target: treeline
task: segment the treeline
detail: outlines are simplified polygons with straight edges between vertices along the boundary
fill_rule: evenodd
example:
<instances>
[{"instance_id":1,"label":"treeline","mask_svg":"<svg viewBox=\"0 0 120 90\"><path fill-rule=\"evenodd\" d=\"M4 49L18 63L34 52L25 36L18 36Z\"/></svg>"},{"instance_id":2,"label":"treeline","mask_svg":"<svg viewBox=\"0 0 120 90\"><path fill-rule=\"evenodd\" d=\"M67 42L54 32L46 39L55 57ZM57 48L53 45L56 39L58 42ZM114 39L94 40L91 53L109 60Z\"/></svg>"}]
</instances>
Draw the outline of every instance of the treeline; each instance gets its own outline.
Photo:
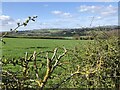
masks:
<instances>
[{"instance_id":1,"label":"treeline","mask_svg":"<svg viewBox=\"0 0 120 90\"><path fill-rule=\"evenodd\" d=\"M52 37L74 37L76 34L80 36L90 36L91 34L91 32L96 31L97 32L101 31L110 32L112 31L113 32L119 29L120 29L120 27L118 26L102 26L98 27L86 28L81 28L67 29L42 29L32 30L18 31L17 33L13 32L9 32L8 36L24 36L35 37L33 36L38 37L47 37L45 36ZM84 39L82 37L79 38Z\"/></svg>"},{"instance_id":2,"label":"treeline","mask_svg":"<svg viewBox=\"0 0 120 90\"><path fill-rule=\"evenodd\" d=\"M70 38L59 37L55 37L45 36L47 37L43 36L38 36L40 37L36 36L5 36L5 38L22 38L35 39L58 39L62 40L60 39L68 40Z\"/></svg>"}]
</instances>

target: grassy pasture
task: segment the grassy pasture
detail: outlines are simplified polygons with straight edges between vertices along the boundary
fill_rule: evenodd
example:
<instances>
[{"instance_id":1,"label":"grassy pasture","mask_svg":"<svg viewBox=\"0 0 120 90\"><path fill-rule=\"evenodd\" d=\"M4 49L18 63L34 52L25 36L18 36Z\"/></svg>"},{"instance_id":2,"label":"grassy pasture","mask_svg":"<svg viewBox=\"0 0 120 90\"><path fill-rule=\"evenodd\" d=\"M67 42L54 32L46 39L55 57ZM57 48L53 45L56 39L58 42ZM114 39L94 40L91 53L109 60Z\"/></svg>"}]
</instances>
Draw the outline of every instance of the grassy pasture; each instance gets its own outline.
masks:
<instances>
[{"instance_id":1,"label":"grassy pasture","mask_svg":"<svg viewBox=\"0 0 120 90\"><path fill-rule=\"evenodd\" d=\"M3 44L2 47L2 53L3 59L10 59L10 60L14 58L14 59L18 59L25 56L25 54L27 51L29 55L32 55L34 51L38 52L43 51L52 51L56 48L60 47L61 49L63 46L67 49L71 50L75 48L76 47L81 47L81 50L85 50L84 49L83 47L90 42L92 41L86 40L62 40L58 39L60 40L56 39L36 39L20 38L4 38L4 39L6 43L7 44ZM17 71L21 68L19 67L15 67L17 68L11 67L13 66L9 64L5 66L4 69L7 68L5 69L10 69L16 71ZM71 60L71 56L67 56L69 57L63 57L65 58L61 60L63 61L67 61ZM42 60L44 64L47 63L43 61L45 60ZM63 51L59 51L59 55L61 52ZM42 55L45 56L46 56L46 52L45 54ZM41 60L41 58L36 58L39 59ZM50 53L49 55L51 55Z\"/></svg>"},{"instance_id":2,"label":"grassy pasture","mask_svg":"<svg viewBox=\"0 0 120 90\"><path fill-rule=\"evenodd\" d=\"M4 39L6 42L6 44L2 45L2 55L6 58L11 58L15 57L13 58L18 58L22 56L24 56L25 52L32 53L35 51L39 52L40 51L47 51L52 50L57 47L63 47L63 46L67 48L68 49L72 49L76 46L82 47L81 48L89 42L91 41L87 40L65 40L49 39L31 39L15 38L6 38Z\"/></svg>"}]
</instances>

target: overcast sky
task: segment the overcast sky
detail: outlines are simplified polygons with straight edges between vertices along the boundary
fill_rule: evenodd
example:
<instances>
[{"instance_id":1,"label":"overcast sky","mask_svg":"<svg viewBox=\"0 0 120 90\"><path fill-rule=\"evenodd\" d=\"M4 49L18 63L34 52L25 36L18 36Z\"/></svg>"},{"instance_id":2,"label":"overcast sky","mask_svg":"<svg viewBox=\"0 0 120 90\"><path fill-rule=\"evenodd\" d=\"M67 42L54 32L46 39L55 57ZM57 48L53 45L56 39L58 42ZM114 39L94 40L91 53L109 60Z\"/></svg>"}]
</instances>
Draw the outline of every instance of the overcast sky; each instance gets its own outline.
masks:
<instances>
[{"instance_id":1,"label":"overcast sky","mask_svg":"<svg viewBox=\"0 0 120 90\"><path fill-rule=\"evenodd\" d=\"M94 20L92 26L107 25L117 25L118 23L118 4L117 0L115 1L117 2L6 2L2 2L2 15L0 15L0 20L2 21L2 25L0 25L0 28L3 30L8 30L11 28L15 27L17 22L21 22L23 21L29 16L37 15L38 17L36 22L30 22L28 26L24 28L19 28L22 30L26 29L30 29L49 28L68 28L85 27L89 27L93 16L94 18ZM11 0L12 1L20 1L18 0ZM10 0L6 0L6 1L10 1ZM28 1L32 1L34 0L30 0ZM101 1L103 0L99 0L97 1ZM109 0L111 1L113 0Z\"/></svg>"}]
</instances>

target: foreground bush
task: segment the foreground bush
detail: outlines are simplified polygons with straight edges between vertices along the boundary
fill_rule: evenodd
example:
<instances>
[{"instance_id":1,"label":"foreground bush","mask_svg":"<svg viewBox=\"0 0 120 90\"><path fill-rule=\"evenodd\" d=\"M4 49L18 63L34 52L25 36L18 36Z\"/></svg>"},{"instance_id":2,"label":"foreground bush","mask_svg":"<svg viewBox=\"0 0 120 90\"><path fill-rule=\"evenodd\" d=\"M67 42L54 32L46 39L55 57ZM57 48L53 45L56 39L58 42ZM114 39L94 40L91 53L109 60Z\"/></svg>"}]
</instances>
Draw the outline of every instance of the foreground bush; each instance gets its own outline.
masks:
<instances>
[{"instance_id":1,"label":"foreground bush","mask_svg":"<svg viewBox=\"0 0 120 90\"><path fill-rule=\"evenodd\" d=\"M19 89L30 88L34 89L53 88L55 89L60 88L116 88L116 90L119 90L120 86L120 64L119 57L120 59L119 52L119 47L120 43L118 37L113 36L105 39L101 39L97 38L91 43L85 47L85 51L82 51L82 50L79 46L74 48L73 50L66 49L64 48L59 50L57 47L54 51L42 52L35 53L37 52L35 52L31 55L27 53L26 53L25 57L21 57L20 59L16 59L14 58L10 60L4 59L2 59L2 64L3 68L2 75L2 88L5 89L12 89L16 88Z\"/></svg>"},{"instance_id":2,"label":"foreground bush","mask_svg":"<svg viewBox=\"0 0 120 90\"><path fill-rule=\"evenodd\" d=\"M75 62L79 62L79 69L80 67L78 78L77 76L76 83L77 81L77 80L82 81L83 81L81 85L86 87L97 88L116 88L114 89L119 90L120 88L120 62L119 57L120 59L120 53L119 49L120 45L119 37L115 36L110 36L106 34L105 38L98 38L96 35L94 42L92 42L87 48L86 46L86 50L82 55L80 47L76 47L75 51L73 55L74 56L73 60L78 60ZM81 78L82 77L84 78Z\"/></svg>"},{"instance_id":3,"label":"foreground bush","mask_svg":"<svg viewBox=\"0 0 120 90\"><path fill-rule=\"evenodd\" d=\"M47 83L48 79L50 79L52 74L57 67L58 65L59 67L59 63L61 59L66 53L67 52L65 48L64 47L64 51L63 53L59 55L57 54L58 50L58 48L57 48L53 51L47 52L45 57L41 55L45 52L41 52L37 53L35 52L30 56L29 57L27 52L24 58L17 59L19 60L14 59L10 60L2 60L2 64L4 69L3 68L2 75L2 88L5 89L16 89L14 88L19 89L30 88L34 89L35 88L42 89L45 85ZM6 70L3 70L8 67L10 66L12 67ZM18 68L17 70L13 70L13 68ZM52 55L51 58L47 55ZM43 61L44 60L46 61Z\"/></svg>"}]
</instances>

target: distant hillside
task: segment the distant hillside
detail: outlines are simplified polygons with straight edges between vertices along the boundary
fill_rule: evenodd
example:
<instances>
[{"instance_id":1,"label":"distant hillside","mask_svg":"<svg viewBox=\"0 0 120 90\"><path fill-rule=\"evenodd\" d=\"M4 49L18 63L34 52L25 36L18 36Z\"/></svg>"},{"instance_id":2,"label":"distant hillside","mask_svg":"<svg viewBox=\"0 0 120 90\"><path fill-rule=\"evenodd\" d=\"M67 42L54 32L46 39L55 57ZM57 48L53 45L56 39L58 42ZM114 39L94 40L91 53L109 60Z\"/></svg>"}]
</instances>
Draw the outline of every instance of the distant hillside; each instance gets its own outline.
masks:
<instances>
[{"instance_id":1,"label":"distant hillside","mask_svg":"<svg viewBox=\"0 0 120 90\"><path fill-rule=\"evenodd\" d=\"M54 29L37 29L33 30L19 31L17 33L13 32L9 32L8 36L35 36L38 37L36 36L41 37L47 36L58 37L72 37L77 34L77 35L82 36L90 35L88 34L92 31L110 31L120 29L120 26L114 26L116 25L112 26L102 26L98 27L86 28L81 28L67 29L56 29L58 28Z\"/></svg>"}]
</instances>

